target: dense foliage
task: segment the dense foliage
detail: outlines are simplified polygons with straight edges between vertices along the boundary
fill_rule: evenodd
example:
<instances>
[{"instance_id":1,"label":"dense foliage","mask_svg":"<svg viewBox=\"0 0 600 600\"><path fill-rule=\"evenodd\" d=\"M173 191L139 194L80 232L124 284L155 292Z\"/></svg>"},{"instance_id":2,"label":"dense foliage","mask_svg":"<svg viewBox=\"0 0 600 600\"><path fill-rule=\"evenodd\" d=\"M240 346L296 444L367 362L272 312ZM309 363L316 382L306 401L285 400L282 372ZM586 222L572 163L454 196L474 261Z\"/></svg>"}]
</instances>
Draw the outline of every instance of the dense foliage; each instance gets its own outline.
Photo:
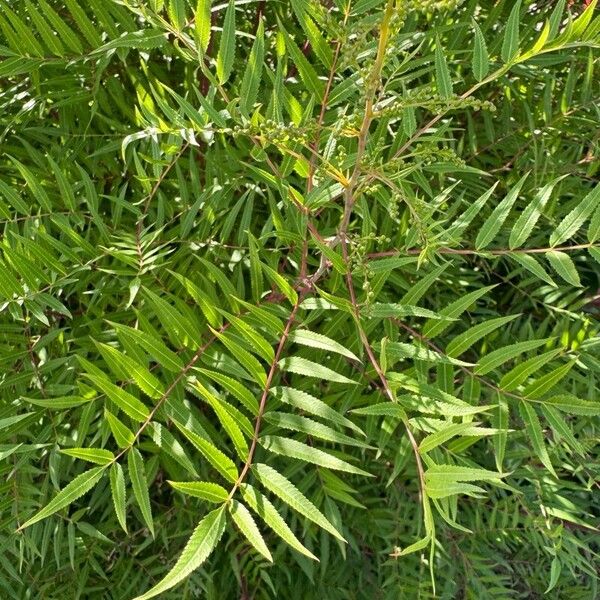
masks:
<instances>
[{"instance_id":1,"label":"dense foliage","mask_svg":"<svg viewBox=\"0 0 600 600\"><path fill-rule=\"evenodd\" d=\"M224 1L190 0L4 0L0 1L0 219L0 467L2 472L0 598L168 599L539 598L591 599L598 596L600 494L598 292L600 286L599 83L600 20L595 1L355 0Z\"/></svg>"}]
</instances>

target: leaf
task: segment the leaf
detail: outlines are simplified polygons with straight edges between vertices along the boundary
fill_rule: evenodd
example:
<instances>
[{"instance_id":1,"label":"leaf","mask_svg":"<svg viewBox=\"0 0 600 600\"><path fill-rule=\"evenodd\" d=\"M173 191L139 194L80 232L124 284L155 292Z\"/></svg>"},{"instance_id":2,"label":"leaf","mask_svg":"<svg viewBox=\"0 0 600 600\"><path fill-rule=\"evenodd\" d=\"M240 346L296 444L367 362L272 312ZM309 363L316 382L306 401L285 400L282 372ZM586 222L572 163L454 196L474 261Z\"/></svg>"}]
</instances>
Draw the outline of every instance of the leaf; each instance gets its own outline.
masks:
<instances>
[{"instance_id":1,"label":"leaf","mask_svg":"<svg viewBox=\"0 0 600 600\"><path fill-rule=\"evenodd\" d=\"M120 387L112 383L106 378L97 376L86 372L86 377L96 385L100 390L106 394L109 399L115 403L118 408L135 421L142 422L146 420L150 413L147 407L138 399Z\"/></svg>"},{"instance_id":2,"label":"leaf","mask_svg":"<svg viewBox=\"0 0 600 600\"><path fill-rule=\"evenodd\" d=\"M340 383L344 383L356 385L356 382L318 363L299 357L287 357L279 361L279 365L282 370L298 374Z\"/></svg>"},{"instance_id":3,"label":"leaf","mask_svg":"<svg viewBox=\"0 0 600 600\"><path fill-rule=\"evenodd\" d=\"M92 396L87 397L75 396L68 396L48 398L36 398L22 397L22 399L34 405L53 410L62 410L70 408L75 408L86 404L94 400L96 396Z\"/></svg>"},{"instance_id":4,"label":"leaf","mask_svg":"<svg viewBox=\"0 0 600 600\"><path fill-rule=\"evenodd\" d=\"M10 157L13 162L25 180L33 195L45 212L52 212L53 209L52 204L45 190L41 185L38 178L24 165L14 158Z\"/></svg>"},{"instance_id":5,"label":"leaf","mask_svg":"<svg viewBox=\"0 0 600 600\"><path fill-rule=\"evenodd\" d=\"M211 33L211 8L212 0L198 0L195 15L195 31L202 53L206 52L209 45Z\"/></svg>"},{"instance_id":6,"label":"leaf","mask_svg":"<svg viewBox=\"0 0 600 600\"><path fill-rule=\"evenodd\" d=\"M271 393L282 402L295 407L303 411L333 423L350 428L362 435L365 435L360 428L351 421L332 408L324 402L312 396L305 392L289 387L282 386L272 388Z\"/></svg>"},{"instance_id":7,"label":"leaf","mask_svg":"<svg viewBox=\"0 0 600 600\"><path fill-rule=\"evenodd\" d=\"M121 448L129 448L135 441L135 435L126 425L109 411L105 410L104 416L114 438L117 444Z\"/></svg>"},{"instance_id":8,"label":"leaf","mask_svg":"<svg viewBox=\"0 0 600 600\"><path fill-rule=\"evenodd\" d=\"M150 373L148 369L138 363L130 357L120 352L114 348L105 344L96 343L97 346L110 367L118 377L117 370L121 370L128 375L143 392L154 399L159 399L164 392L164 388L158 379Z\"/></svg>"},{"instance_id":9,"label":"leaf","mask_svg":"<svg viewBox=\"0 0 600 600\"><path fill-rule=\"evenodd\" d=\"M475 41L472 62L472 68L475 79L480 82L485 78L489 71L489 58L487 48L484 37L477 23L473 20L473 26L475 34Z\"/></svg>"},{"instance_id":10,"label":"leaf","mask_svg":"<svg viewBox=\"0 0 600 600\"><path fill-rule=\"evenodd\" d=\"M236 19L235 14L236 9L234 0L229 0L225 14L222 31L217 58L217 63L216 70L219 83L223 84L228 80L231 74L235 56L235 23Z\"/></svg>"},{"instance_id":11,"label":"leaf","mask_svg":"<svg viewBox=\"0 0 600 600\"><path fill-rule=\"evenodd\" d=\"M532 201L525 208L515 223L511 232L509 239L509 247L512 249L520 247L529 237L549 199L556 184L567 176L560 176L539 190Z\"/></svg>"},{"instance_id":12,"label":"leaf","mask_svg":"<svg viewBox=\"0 0 600 600\"><path fill-rule=\"evenodd\" d=\"M417 342L413 343L395 342L386 342L386 355L390 360L390 362L405 358L410 358L414 360L420 360L440 364L467 364L437 352L424 345Z\"/></svg>"},{"instance_id":13,"label":"leaf","mask_svg":"<svg viewBox=\"0 0 600 600\"><path fill-rule=\"evenodd\" d=\"M162 341L138 329L136 329L108 321L114 327L118 334L131 340L133 344L138 344L147 352L162 366L172 372L178 373L184 369L184 364L177 354L165 346Z\"/></svg>"},{"instance_id":14,"label":"leaf","mask_svg":"<svg viewBox=\"0 0 600 600\"><path fill-rule=\"evenodd\" d=\"M589 416L597 416L600 412L600 402L596 402L583 400L569 394L559 394L548 399L544 399L543 402L564 412L576 415Z\"/></svg>"},{"instance_id":15,"label":"leaf","mask_svg":"<svg viewBox=\"0 0 600 600\"><path fill-rule=\"evenodd\" d=\"M428 452L456 436L461 435L466 431L473 427L473 423L454 423L450 422L435 432L426 436L419 444L419 452L424 453Z\"/></svg>"},{"instance_id":16,"label":"leaf","mask_svg":"<svg viewBox=\"0 0 600 600\"><path fill-rule=\"evenodd\" d=\"M535 349L549 342L550 338L535 340L528 340L504 347L491 352L480 359L474 371L474 374L483 375L495 369L505 363L515 358L521 354Z\"/></svg>"},{"instance_id":17,"label":"leaf","mask_svg":"<svg viewBox=\"0 0 600 600\"><path fill-rule=\"evenodd\" d=\"M277 496L290 507L341 541L345 541L341 534L336 529L310 500L305 496L287 479L274 469L262 463L257 463L252 466L252 471L263 486Z\"/></svg>"},{"instance_id":18,"label":"leaf","mask_svg":"<svg viewBox=\"0 0 600 600\"><path fill-rule=\"evenodd\" d=\"M555 369L551 372L538 378L523 390L523 395L527 398L538 398L549 391L567 375L574 365L574 361L571 361Z\"/></svg>"},{"instance_id":19,"label":"leaf","mask_svg":"<svg viewBox=\"0 0 600 600\"><path fill-rule=\"evenodd\" d=\"M248 446L244 437L239 427L231 416L224 407L222 402L212 394L197 381L196 386L200 394L213 409L221 425L232 441L240 459L245 460L248 454Z\"/></svg>"},{"instance_id":20,"label":"leaf","mask_svg":"<svg viewBox=\"0 0 600 600\"><path fill-rule=\"evenodd\" d=\"M453 93L453 89L451 77L448 69L444 52L439 37L436 37L435 52L435 61L436 83L439 96L444 99L449 99Z\"/></svg>"},{"instance_id":21,"label":"leaf","mask_svg":"<svg viewBox=\"0 0 600 600\"><path fill-rule=\"evenodd\" d=\"M226 522L224 510L222 507L209 513L201 520L188 541L175 565L163 579L147 592L133 600L147 600L160 594L173 587L185 579L205 561L217 545L225 529Z\"/></svg>"},{"instance_id":22,"label":"leaf","mask_svg":"<svg viewBox=\"0 0 600 600\"><path fill-rule=\"evenodd\" d=\"M515 252L508 255L508 256L534 275L539 279L546 282L553 287L557 287L557 285L537 259L532 255L524 253L519 253Z\"/></svg>"},{"instance_id":23,"label":"leaf","mask_svg":"<svg viewBox=\"0 0 600 600\"><path fill-rule=\"evenodd\" d=\"M446 264L442 264L410 287L409 291L402 297L399 303L402 305L416 305L419 301L433 284L438 281L442 273L447 269L448 265Z\"/></svg>"},{"instance_id":24,"label":"leaf","mask_svg":"<svg viewBox=\"0 0 600 600\"><path fill-rule=\"evenodd\" d=\"M519 28L520 16L521 0L517 0L510 13L505 29L501 52L501 58L505 63L509 63L514 59L518 52L519 48Z\"/></svg>"},{"instance_id":25,"label":"leaf","mask_svg":"<svg viewBox=\"0 0 600 600\"><path fill-rule=\"evenodd\" d=\"M499 182L496 182L492 187L487 190L474 202L465 210L458 215L453 225L449 227L447 234L449 238L459 242L464 231L480 212L483 207L487 202L494 192Z\"/></svg>"},{"instance_id":26,"label":"leaf","mask_svg":"<svg viewBox=\"0 0 600 600\"><path fill-rule=\"evenodd\" d=\"M257 29L255 40L250 53L242 81L240 92L240 109L246 114L250 114L256 101L257 95L259 90L262 73L264 57L264 26L261 20Z\"/></svg>"},{"instance_id":27,"label":"leaf","mask_svg":"<svg viewBox=\"0 0 600 600\"><path fill-rule=\"evenodd\" d=\"M399 318L409 316L423 317L431 319L454 320L452 319L448 319L430 310L415 306L408 306L395 303L373 303L366 312L368 317L375 318L387 318L392 317Z\"/></svg>"},{"instance_id":28,"label":"leaf","mask_svg":"<svg viewBox=\"0 0 600 600\"><path fill-rule=\"evenodd\" d=\"M127 452L129 477L131 481L134 495L139 507L144 521L153 537L155 536L154 527L151 509L150 500L143 459L138 450L134 446Z\"/></svg>"},{"instance_id":29,"label":"leaf","mask_svg":"<svg viewBox=\"0 0 600 600\"><path fill-rule=\"evenodd\" d=\"M258 412L258 402L251 392L239 382L232 378L215 371L199 368L196 370L205 375L214 381L220 384L230 393L237 398L240 402L251 414L256 415Z\"/></svg>"},{"instance_id":30,"label":"leaf","mask_svg":"<svg viewBox=\"0 0 600 600\"><path fill-rule=\"evenodd\" d=\"M220 485L210 482L182 482L168 481L169 484L175 489L187 495L198 497L213 503L223 503L227 501L228 497L228 492Z\"/></svg>"},{"instance_id":31,"label":"leaf","mask_svg":"<svg viewBox=\"0 0 600 600\"><path fill-rule=\"evenodd\" d=\"M256 550L270 562L274 562L272 556L266 545L264 540L252 516L246 507L236 500L232 500L228 507L233 520L245 537Z\"/></svg>"},{"instance_id":32,"label":"leaf","mask_svg":"<svg viewBox=\"0 0 600 600\"><path fill-rule=\"evenodd\" d=\"M145 30L123 33L119 38L114 39L100 47L93 50L90 54L90 56L102 55L119 48L140 49L148 50L158 48L163 46L167 39L164 31L152 29L143 29Z\"/></svg>"},{"instance_id":33,"label":"leaf","mask_svg":"<svg viewBox=\"0 0 600 600\"><path fill-rule=\"evenodd\" d=\"M538 416L533 407L527 402L520 402L519 407L520 413L525 425L527 437L531 442L534 451L542 463L553 476L558 477L553 467L544 442L544 436Z\"/></svg>"},{"instance_id":34,"label":"leaf","mask_svg":"<svg viewBox=\"0 0 600 600\"><path fill-rule=\"evenodd\" d=\"M490 319L471 328L453 339L448 345L446 349L446 354L451 357L455 357L462 354L476 342L483 337L515 319L521 315L509 315L509 316Z\"/></svg>"},{"instance_id":35,"label":"leaf","mask_svg":"<svg viewBox=\"0 0 600 600\"><path fill-rule=\"evenodd\" d=\"M552 561L551 565L550 574L550 579L547 588L544 593L545 594L549 593L553 589L554 589L558 582L559 581L562 567L560 559L556 555Z\"/></svg>"},{"instance_id":36,"label":"leaf","mask_svg":"<svg viewBox=\"0 0 600 600\"><path fill-rule=\"evenodd\" d=\"M297 459L326 468L366 476L371 476L367 472L322 450L295 440L290 438L272 435L265 435L260 438L260 444L267 450L277 454Z\"/></svg>"},{"instance_id":37,"label":"leaf","mask_svg":"<svg viewBox=\"0 0 600 600\"><path fill-rule=\"evenodd\" d=\"M126 533L128 532L126 522L126 496L125 481L122 467L118 462L114 462L111 466L110 473L110 481L111 493L116 516L122 528Z\"/></svg>"},{"instance_id":38,"label":"leaf","mask_svg":"<svg viewBox=\"0 0 600 600\"><path fill-rule=\"evenodd\" d=\"M570 211L552 233L549 241L551 246L555 246L573 237L584 223L600 205L600 184L597 184L577 205L574 209Z\"/></svg>"},{"instance_id":39,"label":"leaf","mask_svg":"<svg viewBox=\"0 0 600 600\"><path fill-rule=\"evenodd\" d=\"M560 414L558 410L548 404L542 404L540 408L546 420L550 426L554 434L555 439L564 439L566 443L582 457L585 457L586 452L582 445L578 442L566 421Z\"/></svg>"},{"instance_id":40,"label":"leaf","mask_svg":"<svg viewBox=\"0 0 600 600\"><path fill-rule=\"evenodd\" d=\"M433 338L441 333L452 324L451 321L455 320L466 310L480 298L496 286L489 286L477 289L462 296L458 299L439 311L438 314L448 320L446 321L430 321L426 322L423 328L423 335L428 338Z\"/></svg>"},{"instance_id":41,"label":"leaf","mask_svg":"<svg viewBox=\"0 0 600 600\"><path fill-rule=\"evenodd\" d=\"M196 449L200 451L213 467L227 480L234 483L238 480L238 472L234 462L208 440L203 438L181 423L176 420L172 420L182 434L193 444Z\"/></svg>"},{"instance_id":42,"label":"leaf","mask_svg":"<svg viewBox=\"0 0 600 600\"><path fill-rule=\"evenodd\" d=\"M341 433L330 427L301 415L279 412L266 412L263 416L264 421L284 429L305 433L313 437L340 444L347 444L352 446L369 447L364 442L347 435Z\"/></svg>"},{"instance_id":43,"label":"leaf","mask_svg":"<svg viewBox=\"0 0 600 600\"><path fill-rule=\"evenodd\" d=\"M185 5L184 0L169 0L168 7L168 12L169 18L171 22L175 27L179 32L184 28L186 20L185 9Z\"/></svg>"},{"instance_id":44,"label":"leaf","mask_svg":"<svg viewBox=\"0 0 600 600\"><path fill-rule=\"evenodd\" d=\"M289 342L340 354L359 363L362 361L352 352L337 342L324 335L304 329L297 329L288 336Z\"/></svg>"},{"instance_id":45,"label":"leaf","mask_svg":"<svg viewBox=\"0 0 600 600\"><path fill-rule=\"evenodd\" d=\"M571 258L567 253L559 251L548 251L545 255L552 268L557 272L559 276L572 286L578 287L582 286L577 270Z\"/></svg>"},{"instance_id":46,"label":"leaf","mask_svg":"<svg viewBox=\"0 0 600 600\"><path fill-rule=\"evenodd\" d=\"M34 524L42 520L64 508L82 496L91 489L100 479L104 473L106 467L100 466L91 469L79 475L68 484L42 509L20 526L18 530L21 530Z\"/></svg>"},{"instance_id":47,"label":"leaf","mask_svg":"<svg viewBox=\"0 0 600 600\"><path fill-rule=\"evenodd\" d=\"M398 404L390 402L386 402L367 406L362 408L352 410L353 413L362 415L373 416L387 416L403 420L408 420L408 418L405 410Z\"/></svg>"},{"instance_id":48,"label":"leaf","mask_svg":"<svg viewBox=\"0 0 600 600\"><path fill-rule=\"evenodd\" d=\"M324 84L319 78L314 68L304 55L293 39L280 24L280 30L283 34L285 41L285 47L291 59L296 66L299 74L308 92L312 93L316 97L317 101L321 102L324 95Z\"/></svg>"},{"instance_id":49,"label":"leaf","mask_svg":"<svg viewBox=\"0 0 600 600\"><path fill-rule=\"evenodd\" d=\"M512 187L504 199L498 204L484 223L479 232L476 238L475 246L477 250L485 249L495 237L499 231L509 214L529 173L527 173Z\"/></svg>"},{"instance_id":50,"label":"leaf","mask_svg":"<svg viewBox=\"0 0 600 600\"><path fill-rule=\"evenodd\" d=\"M543 367L542 366L557 356L562 351L559 349L553 349L541 355L532 357L516 366L510 371L504 375L500 381L500 387L506 391L513 391L531 375Z\"/></svg>"},{"instance_id":51,"label":"leaf","mask_svg":"<svg viewBox=\"0 0 600 600\"><path fill-rule=\"evenodd\" d=\"M308 549L303 546L282 518L269 499L264 496L249 484L241 484L240 489L243 497L245 501L263 520L273 531L291 547L302 554L314 560L318 560Z\"/></svg>"},{"instance_id":52,"label":"leaf","mask_svg":"<svg viewBox=\"0 0 600 600\"><path fill-rule=\"evenodd\" d=\"M114 454L110 451L105 449L89 448L70 448L68 449L60 449L61 453L83 460L102 465L110 464L115 459Z\"/></svg>"}]
</instances>

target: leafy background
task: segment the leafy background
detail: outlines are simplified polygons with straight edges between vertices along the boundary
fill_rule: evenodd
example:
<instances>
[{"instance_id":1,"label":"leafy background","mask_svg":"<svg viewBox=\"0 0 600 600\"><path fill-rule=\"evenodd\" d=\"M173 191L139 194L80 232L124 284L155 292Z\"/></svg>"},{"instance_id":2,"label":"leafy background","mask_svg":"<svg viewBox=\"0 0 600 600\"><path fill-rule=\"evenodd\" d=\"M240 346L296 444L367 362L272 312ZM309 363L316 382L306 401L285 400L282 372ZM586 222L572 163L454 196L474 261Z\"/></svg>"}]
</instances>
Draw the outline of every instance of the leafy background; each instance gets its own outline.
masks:
<instances>
[{"instance_id":1,"label":"leafy background","mask_svg":"<svg viewBox=\"0 0 600 600\"><path fill-rule=\"evenodd\" d=\"M595 2L486 2L447 0L258 1L2 0L0 4L0 214L2 230L0 276L0 466L2 473L0 586L2 598L443 598L595 598L598 593L598 313L600 213L598 110L600 23Z\"/></svg>"}]
</instances>

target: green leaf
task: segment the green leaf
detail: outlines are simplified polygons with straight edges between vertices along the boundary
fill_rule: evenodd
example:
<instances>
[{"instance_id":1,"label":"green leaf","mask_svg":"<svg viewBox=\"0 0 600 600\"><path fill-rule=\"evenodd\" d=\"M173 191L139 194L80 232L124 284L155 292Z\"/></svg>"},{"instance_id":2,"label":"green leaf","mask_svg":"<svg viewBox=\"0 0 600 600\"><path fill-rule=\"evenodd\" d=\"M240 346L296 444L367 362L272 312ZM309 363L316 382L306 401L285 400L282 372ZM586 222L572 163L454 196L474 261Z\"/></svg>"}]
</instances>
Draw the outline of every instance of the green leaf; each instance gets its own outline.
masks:
<instances>
[{"instance_id":1,"label":"green leaf","mask_svg":"<svg viewBox=\"0 0 600 600\"><path fill-rule=\"evenodd\" d=\"M228 492L220 485L210 482L181 482L167 481L171 486L184 494L196 497L215 503L223 503L227 501L228 497Z\"/></svg>"},{"instance_id":2,"label":"green leaf","mask_svg":"<svg viewBox=\"0 0 600 600\"><path fill-rule=\"evenodd\" d=\"M553 476L558 477L553 467L544 442L544 436L538 416L533 407L528 402L520 402L519 407L520 413L525 425L527 437L531 442L534 451L542 463Z\"/></svg>"},{"instance_id":3,"label":"green leaf","mask_svg":"<svg viewBox=\"0 0 600 600\"><path fill-rule=\"evenodd\" d=\"M522 266L542 281L544 281L553 287L557 287L557 285L537 259L532 255L524 253L519 253L515 252L509 254L510 258Z\"/></svg>"},{"instance_id":4,"label":"green leaf","mask_svg":"<svg viewBox=\"0 0 600 600\"><path fill-rule=\"evenodd\" d=\"M260 444L267 450L283 456L286 456L324 467L330 469L367 476L371 475L363 470L322 450L295 440L290 438L272 435L265 435L260 438Z\"/></svg>"},{"instance_id":5,"label":"green leaf","mask_svg":"<svg viewBox=\"0 0 600 600\"><path fill-rule=\"evenodd\" d=\"M569 255L567 253L559 251L548 251L545 255L552 268L557 272L559 276L572 286L578 287L582 286L576 267Z\"/></svg>"},{"instance_id":6,"label":"green leaf","mask_svg":"<svg viewBox=\"0 0 600 600\"><path fill-rule=\"evenodd\" d=\"M541 411L552 430L556 439L564 439L566 443L582 457L585 457L586 452L584 448L575 437L569 426L565 420L560 414L558 410L548 404L542 404L540 407Z\"/></svg>"},{"instance_id":7,"label":"green leaf","mask_svg":"<svg viewBox=\"0 0 600 600\"><path fill-rule=\"evenodd\" d=\"M479 232L476 238L475 246L477 250L485 249L496 236L509 214L516 200L525 181L529 174L527 173L518 181L516 185L512 187L504 199L498 204L484 223Z\"/></svg>"},{"instance_id":8,"label":"green leaf","mask_svg":"<svg viewBox=\"0 0 600 600\"><path fill-rule=\"evenodd\" d=\"M448 238L458 241L460 241L462 234L472 221L479 215L482 208L493 194L499 182L496 182L492 187L487 190L474 202L467 207L467 209L458 214L456 219L452 226L450 226L447 232Z\"/></svg>"},{"instance_id":9,"label":"green leaf","mask_svg":"<svg viewBox=\"0 0 600 600\"><path fill-rule=\"evenodd\" d=\"M92 395L88 397L74 396L68 396L48 398L36 398L22 397L22 399L34 405L53 410L61 410L79 407L88 403L94 400L96 396Z\"/></svg>"},{"instance_id":10,"label":"green leaf","mask_svg":"<svg viewBox=\"0 0 600 600\"><path fill-rule=\"evenodd\" d=\"M195 15L195 31L199 44L200 48L203 53L207 50L210 41L211 33L211 8L212 0L198 0Z\"/></svg>"},{"instance_id":11,"label":"green leaf","mask_svg":"<svg viewBox=\"0 0 600 600\"><path fill-rule=\"evenodd\" d=\"M506 63L510 63L517 55L519 48L519 28L520 16L521 0L517 0L512 9L506 24L501 53L502 60Z\"/></svg>"},{"instance_id":12,"label":"green leaf","mask_svg":"<svg viewBox=\"0 0 600 600\"><path fill-rule=\"evenodd\" d=\"M597 184L577 205L574 209L569 212L552 233L549 240L551 246L555 246L573 237L584 223L598 207L600 202L600 184Z\"/></svg>"},{"instance_id":13,"label":"green leaf","mask_svg":"<svg viewBox=\"0 0 600 600\"><path fill-rule=\"evenodd\" d=\"M448 265L446 264L442 264L413 285L411 285L409 290L400 300L399 304L404 305L416 305L434 283L438 281L443 272L447 269Z\"/></svg>"},{"instance_id":14,"label":"green leaf","mask_svg":"<svg viewBox=\"0 0 600 600\"><path fill-rule=\"evenodd\" d=\"M91 489L100 479L104 473L105 467L102 466L91 469L79 475L68 484L42 509L20 526L19 531L42 520L64 508L79 498Z\"/></svg>"},{"instance_id":15,"label":"green leaf","mask_svg":"<svg viewBox=\"0 0 600 600\"><path fill-rule=\"evenodd\" d=\"M453 89L451 77L448 69L444 52L439 37L436 37L435 52L435 64L436 82L438 93L442 99L447 99L452 97Z\"/></svg>"},{"instance_id":16,"label":"green leaf","mask_svg":"<svg viewBox=\"0 0 600 600\"><path fill-rule=\"evenodd\" d=\"M408 419L406 412L399 404L388 402L366 406L362 408L352 410L352 413L370 416L387 416L400 419L404 421Z\"/></svg>"},{"instance_id":17,"label":"green leaf","mask_svg":"<svg viewBox=\"0 0 600 600\"><path fill-rule=\"evenodd\" d=\"M34 175L26 166L17 160L11 157L11 159L25 180L27 185L30 189L34 197L42 208L47 212L52 212L53 209L52 204L45 190L39 182L39 178Z\"/></svg>"},{"instance_id":18,"label":"green leaf","mask_svg":"<svg viewBox=\"0 0 600 600\"><path fill-rule=\"evenodd\" d=\"M500 382L500 387L506 391L513 391L531 375L538 371L548 362L557 356L562 351L559 349L553 349L541 355L533 357L516 366L510 371L503 376Z\"/></svg>"},{"instance_id":19,"label":"green leaf","mask_svg":"<svg viewBox=\"0 0 600 600\"><path fill-rule=\"evenodd\" d=\"M473 26L475 34L475 41L472 62L472 68L475 79L480 82L485 78L489 71L489 58L486 43L480 28L477 23L473 20Z\"/></svg>"},{"instance_id":20,"label":"green leaf","mask_svg":"<svg viewBox=\"0 0 600 600\"><path fill-rule=\"evenodd\" d=\"M302 375L323 379L334 382L350 384L356 385L356 382L318 363L299 357L287 357L279 361L279 365L282 370Z\"/></svg>"},{"instance_id":21,"label":"green leaf","mask_svg":"<svg viewBox=\"0 0 600 600\"><path fill-rule=\"evenodd\" d=\"M345 541L341 534L337 530L326 518L312 502L303 494L287 479L274 469L262 463L257 463L252 466L252 471L257 478L264 487L273 493L294 510L308 519L341 541Z\"/></svg>"},{"instance_id":22,"label":"green leaf","mask_svg":"<svg viewBox=\"0 0 600 600\"><path fill-rule=\"evenodd\" d=\"M528 340L504 347L491 352L480 359L474 371L475 374L482 375L486 374L523 353L533 350L549 342L550 338L535 340Z\"/></svg>"},{"instance_id":23,"label":"green leaf","mask_svg":"<svg viewBox=\"0 0 600 600\"><path fill-rule=\"evenodd\" d=\"M304 329L297 329L288 336L289 342L340 354L359 363L362 361L352 352L337 342L324 335Z\"/></svg>"},{"instance_id":24,"label":"green leaf","mask_svg":"<svg viewBox=\"0 0 600 600\"><path fill-rule=\"evenodd\" d=\"M560 176L539 190L532 202L528 203L514 225L509 238L509 247L512 249L520 247L528 239L549 199L556 184L567 176Z\"/></svg>"},{"instance_id":25,"label":"green leaf","mask_svg":"<svg viewBox=\"0 0 600 600\"><path fill-rule=\"evenodd\" d=\"M172 372L178 373L184 369L184 364L177 354L165 346L162 341L140 330L115 323L109 321L119 335L129 339L135 344L138 344L156 360L160 365Z\"/></svg>"},{"instance_id":26,"label":"green leaf","mask_svg":"<svg viewBox=\"0 0 600 600\"><path fill-rule=\"evenodd\" d=\"M125 481L122 467L118 462L114 462L111 466L110 473L110 481L111 493L116 516L122 528L126 533L128 532L126 522L126 494Z\"/></svg>"},{"instance_id":27,"label":"green leaf","mask_svg":"<svg viewBox=\"0 0 600 600\"><path fill-rule=\"evenodd\" d=\"M94 384L129 417L138 422L142 422L146 420L150 413L147 407L138 399L120 387L112 383L106 377L99 377L93 374L87 373L84 375Z\"/></svg>"},{"instance_id":28,"label":"green leaf","mask_svg":"<svg viewBox=\"0 0 600 600\"><path fill-rule=\"evenodd\" d=\"M114 438L117 444L120 448L129 448L135 441L135 435L123 422L107 410L106 409L104 415Z\"/></svg>"},{"instance_id":29,"label":"green leaf","mask_svg":"<svg viewBox=\"0 0 600 600\"><path fill-rule=\"evenodd\" d=\"M264 26L262 20L258 27L255 40L250 53L242 81L240 92L240 108L245 114L249 115L253 108L259 90L262 73L264 57Z\"/></svg>"},{"instance_id":30,"label":"green leaf","mask_svg":"<svg viewBox=\"0 0 600 600\"><path fill-rule=\"evenodd\" d=\"M246 538L255 549L270 562L274 562L272 556L266 545L253 517L245 506L236 500L232 500L229 506L229 511L235 523Z\"/></svg>"},{"instance_id":31,"label":"green leaf","mask_svg":"<svg viewBox=\"0 0 600 600\"><path fill-rule=\"evenodd\" d=\"M143 519L147 526L152 536L154 537L154 526L151 509L150 499L144 466L144 462L142 457L137 448L133 447L127 452L128 462L128 469L134 495L140 509Z\"/></svg>"},{"instance_id":32,"label":"green leaf","mask_svg":"<svg viewBox=\"0 0 600 600\"><path fill-rule=\"evenodd\" d=\"M567 375L574 365L573 360L555 369L551 372L538 378L523 390L523 395L527 398L539 398L549 391Z\"/></svg>"},{"instance_id":33,"label":"green leaf","mask_svg":"<svg viewBox=\"0 0 600 600\"><path fill-rule=\"evenodd\" d=\"M441 333L453 323L450 323L458 317L480 298L496 286L487 286L475 290L462 296L458 299L439 311L438 314L443 317L449 320L445 321L430 321L426 322L423 328L423 335L428 338L433 338Z\"/></svg>"},{"instance_id":34,"label":"green leaf","mask_svg":"<svg viewBox=\"0 0 600 600\"><path fill-rule=\"evenodd\" d=\"M208 514L201 520L188 541L175 565L163 579L147 592L133 600L147 600L165 592L185 579L205 561L217 545L225 529L226 520L223 508L218 508Z\"/></svg>"},{"instance_id":35,"label":"green leaf","mask_svg":"<svg viewBox=\"0 0 600 600\"><path fill-rule=\"evenodd\" d=\"M519 317L521 315L509 315L509 316L490 319L471 328L453 339L447 346L446 353L451 357L455 357L462 354L476 342L488 334Z\"/></svg>"},{"instance_id":36,"label":"green leaf","mask_svg":"<svg viewBox=\"0 0 600 600\"><path fill-rule=\"evenodd\" d=\"M60 449L61 453L83 460L102 465L110 464L115 459L114 454L110 451L105 449L89 448L70 448L68 449Z\"/></svg>"},{"instance_id":37,"label":"green leaf","mask_svg":"<svg viewBox=\"0 0 600 600\"><path fill-rule=\"evenodd\" d=\"M554 407L564 412L576 415L589 416L597 416L600 412L600 402L587 401L568 394L562 394L543 400L544 404Z\"/></svg>"},{"instance_id":38,"label":"green leaf","mask_svg":"<svg viewBox=\"0 0 600 600\"><path fill-rule=\"evenodd\" d=\"M303 391L288 387L282 386L272 388L270 391L277 399L286 404L330 422L352 429L363 436L364 434L361 429L351 421L324 402Z\"/></svg>"},{"instance_id":39,"label":"green leaf","mask_svg":"<svg viewBox=\"0 0 600 600\"><path fill-rule=\"evenodd\" d=\"M235 11L236 9L234 0L229 0L225 14L222 31L217 58L217 63L216 70L219 83L223 84L228 80L231 74L235 56L235 47L236 43L235 36L235 28L236 22Z\"/></svg>"},{"instance_id":40,"label":"green leaf","mask_svg":"<svg viewBox=\"0 0 600 600\"><path fill-rule=\"evenodd\" d=\"M114 348L106 344L96 343L97 346L113 372L118 376L120 372L127 374L144 393L154 399L160 399L164 392L164 389L161 383L155 376L150 373L148 369L138 363L130 357L120 352Z\"/></svg>"},{"instance_id":41,"label":"green leaf","mask_svg":"<svg viewBox=\"0 0 600 600\"><path fill-rule=\"evenodd\" d=\"M304 547L294 534L280 515L269 499L264 496L249 484L241 484L240 489L243 497L245 501L263 520L273 531L291 547L300 553L314 560L318 560L308 549Z\"/></svg>"},{"instance_id":42,"label":"green leaf","mask_svg":"<svg viewBox=\"0 0 600 600\"><path fill-rule=\"evenodd\" d=\"M419 452L424 453L428 452L456 436L462 435L466 431L473 428L473 423L455 423L449 422L437 431L423 438L419 445Z\"/></svg>"},{"instance_id":43,"label":"green leaf","mask_svg":"<svg viewBox=\"0 0 600 600\"><path fill-rule=\"evenodd\" d=\"M318 77L317 73L314 68L304 55L296 43L283 27L281 24L280 29L284 36L286 49L291 59L296 66L299 74L307 90L316 96L317 101L322 101L324 94L324 83Z\"/></svg>"},{"instance_id":44,"label":"green leaf","mask_svg":"<svg viewBox=\"0 0 600 600\"><path fill-rule=\"evenodd\" d=\"M345 444L353 446L368 447L365 443L350 436L341 433L330 427L301 415L279 412L266 412L263 416L264 421L284 429L305 433L313 437L340 444Z\"/></svg>"},{"instance_id":45,"label":"green leaf","mask_svg":"<svg viewBox=\"0 0 600 600\"><path fill-rule=\"evenodd\" d=\"M184 0L169 0L168 8L168 12L169 18L171 22L175 27L179 32L184 28L186 20L185 9L185 5Z\"/></svg>"},{"instance_id":46,"label":"green leaf","mask_svg":"<svg viewBox=\"0 0 600 600\"><path fill-rule=\"evenodd\" d=\"M203 438L175 419L173 422L179 430L209 462L225 479L233 483L237 482L238 472L235 463L208 440Z\"/></svg>"}]
</instances>

